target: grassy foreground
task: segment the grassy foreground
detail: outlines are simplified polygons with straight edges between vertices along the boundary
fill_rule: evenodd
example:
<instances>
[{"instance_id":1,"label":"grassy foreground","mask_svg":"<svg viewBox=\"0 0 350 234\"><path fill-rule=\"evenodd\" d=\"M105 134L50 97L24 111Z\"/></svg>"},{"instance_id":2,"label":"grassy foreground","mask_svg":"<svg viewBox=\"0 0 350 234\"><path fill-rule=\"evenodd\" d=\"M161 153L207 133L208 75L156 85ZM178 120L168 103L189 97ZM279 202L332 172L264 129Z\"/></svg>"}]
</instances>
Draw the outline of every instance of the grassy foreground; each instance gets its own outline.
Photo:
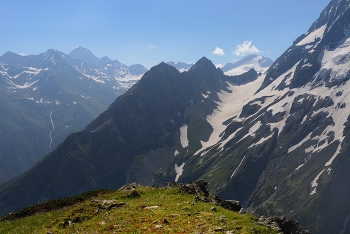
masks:
<instances>
[{"instance_id":1,"label":"grassy foreground","mask_svg":"<svg viewBox=\"0 0 350 234\"><path fill-rule=\"evenodd\" d=\"M194 202L195 195L184 194L176 187L172 188L166 187L159 188L149 187L137 187L133 192L129 191L107 191L95 192L90 196L79 196L84 199L72 199L68 201L57 200L52 204L58 204L54 210L51 205L52 211L42 212L38 212L29 216L21 218L9 218L12 220L4 220L0 221L0 233L116 233L236 233L277 233L276 231L257 223L257 217L250 214L240 214L209 203L199 202ZM65 202L67 204L74 203L66 207L62 207Z\"/></svg>"}]
</instances>

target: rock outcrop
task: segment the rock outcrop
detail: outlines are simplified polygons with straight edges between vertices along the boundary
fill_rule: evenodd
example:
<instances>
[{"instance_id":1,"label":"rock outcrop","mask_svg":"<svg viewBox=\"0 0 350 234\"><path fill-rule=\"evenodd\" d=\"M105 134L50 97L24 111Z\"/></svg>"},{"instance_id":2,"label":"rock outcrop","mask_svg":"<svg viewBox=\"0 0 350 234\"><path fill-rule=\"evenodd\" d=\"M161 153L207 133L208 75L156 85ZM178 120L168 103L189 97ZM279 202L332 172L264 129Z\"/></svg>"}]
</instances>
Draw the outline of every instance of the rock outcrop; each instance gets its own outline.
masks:
<instances>
[{"instance_id":1,"label":"rock outcrop","mask_svg":"<svg viewBox=\"0 0 350 234\"><path fill-rule=\"evenodd\" d=\"M234 200L226 200L222 198L217 195L210 195L207 187L209 183L203 180L199 180L195 182L191 182L187 184L172 182L168 183L168 187L178 187L181 192L188 194L196 195L194 202L203 202L212 203L217 206L223 207L223 208L237 212L244 213L242 208L238 201ZM287 219L283 216L262 216L257 219L258 223L264 226L267 226L277 231L282 234L310 234L310 232L299 224L297 221ZM212 209L215 210L215 207Z\"/></svg>"}]
</instances>

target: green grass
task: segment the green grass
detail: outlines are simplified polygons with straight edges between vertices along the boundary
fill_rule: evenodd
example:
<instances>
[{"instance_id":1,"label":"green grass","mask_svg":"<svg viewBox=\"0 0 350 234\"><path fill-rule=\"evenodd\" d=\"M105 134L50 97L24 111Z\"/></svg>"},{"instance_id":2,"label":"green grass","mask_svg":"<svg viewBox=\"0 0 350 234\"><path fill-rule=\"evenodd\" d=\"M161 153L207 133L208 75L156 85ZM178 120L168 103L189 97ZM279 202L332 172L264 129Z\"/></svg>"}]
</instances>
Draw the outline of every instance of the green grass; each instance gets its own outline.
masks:
<instances>
[{"instance_id":1,"label":"green grass","mask_svg":"<svg viewBox=\"0 0 350 234\"><path fill-rule=\"evenodd\" d=\"M194 202L194 195L189 195L181 193L178 188L168 188L140 187L135 189L140 193L141 197L131 198L126 195L131 192L115 191L105 191L93 197L87 197L82 201L66 207L62 207L53 211L37 213L28 217L4 221L0 221L0 233L46 233L50 232L55 233L212 233L224 233L231 230L235 233L277 233L277 232L258 224L254 215L248 214L241 214L217 207L210 203ZM125 204L119 207L110 209L100 209L103 200L112 200L116 203L124 202Z\"/></svg>"}]
</instances>

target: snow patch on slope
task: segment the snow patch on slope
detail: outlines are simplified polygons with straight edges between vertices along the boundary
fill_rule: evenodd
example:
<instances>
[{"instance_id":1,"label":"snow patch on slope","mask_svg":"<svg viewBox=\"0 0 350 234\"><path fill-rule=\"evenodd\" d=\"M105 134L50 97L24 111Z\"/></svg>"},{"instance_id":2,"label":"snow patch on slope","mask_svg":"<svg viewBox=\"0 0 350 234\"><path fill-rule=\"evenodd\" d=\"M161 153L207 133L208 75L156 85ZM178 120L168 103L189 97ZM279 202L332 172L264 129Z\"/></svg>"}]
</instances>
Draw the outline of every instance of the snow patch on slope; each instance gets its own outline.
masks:
<instances>
[{"instance_id":1,"label":"snow patch on slope","mask_svg":"<svg viewBox=\"0 0 350 234\"><path fill-rule=\"evenodd\" d=\"M330 80L346 78L349 74L350 47L350 38L348 38L345 42L340 45L340 46L333 50L326 47L323 52L323 56L321 62L321 68L319 72L314 76L316 77L320 76L326 71L330 71L329 78Z\"/></svg>"},{"instance_id":2,"label":"snow patch on slope","mask_svg":"<svg viewBox=\"0 0 350 234\"><path fill-rule=\"evenodd\" d=\"M325 29L326 29L326 25L324 25L319 28L315 30L314 31L309 33L305 38L295 45L300 46L305 45L313 42L317 40L317 39L321 39L323 37Z\"/></svg>"},{"instance_id":3,"label":"snow patch on slope","mask_svg":"<svg viewBox=\"0 0 350 234\"><path fill-rule=\"evenodd\" d=\"M234 178L233 177L239 169L244 160L245 160L246 156L246 154L241 161L240 163L232 174L230 178Z\"/></svg>"},{"instance_id":4,"label":"snow patch on slope","mask_svg":"<svg viewBox=\"0 0 350 234\"><path fill-rule=\"evenodd\" d=\"M252 127L251 127L246 135L240 139L237 143L241 141L249 136L252 136L254 139L256 131L260 128L262 124L261 125L261 121L256 122Z\"/></svg>"},{"instance_id":5,"label":"snow patch on slope","mask_svg":"<svg viewBox=\"0 0 350 234\"><path fill-rule=\"evenodd\" d=\"M188 147L189 143L187 133L188 127L187 125L183 125L180 129L180 141L183 148L184 148Z\"/></svg>"},{"instance_id":6,"label":"snow patch on slope","mask_svg":"<svg viewBox=\"0 0 350 234\"><path fill-rule=\"evenodd\" d=\"M318 185L318 181L320 177L325 170L324 168L316 177L311 183L311 188L313 189L310 194L311 195L315 194L316 192L317 187Z\"/></svg>"},{"instance_id":7,"label":"snow patch on slope","mask_svg":"<svg viewBox=\"0 0 350 234\"><path fill-rule=\"evenodd\" d=\"M273 135L273 133L270 134L270 135L264 138L262 138L257 142L248 147L249 148L251 148L261 144L272 137Z\"/></svg>"},{"instance_id":8,"label":"snow patch on slope","mask_svg":"<svg viewBox=\"0 0 350 234\"><path fill-rule=\"evenodd\" d=\"M185 166L185 163L184 162L179 166L178 167L176 163L175 165L175 169L176 173L177 173L175 178L175 182L177 182L180 176L182 175L184 166Z\"/></svg>"},{"instance_id":9,"label":"snow patch on slope","mask_svg":"<svg viewBox=\"0 0 350 234\"><path fill-rule=\"evenodd\" d=\"M264 76L260 76L258 79L253 82L240 86L235 86L228 83L229 89L233 92L220 91L218 94L219 98L218 107L214 110L212 114L207 116L207 120L212 127L213 131L209 137L208 141L201 141L202 148L197 151L196 154L208 147L212 146L221 140L220 134L225 130L227 126L222 123L233 116L237 116L241 113L243 106L249 102L253 98L256 91L260 86L264 80Z\"/></svg>"},{"instance_id":10,"label":"snow patch on slope","mask_svg":"<svg viewBox=\"0 0 350 234\"><path fill-rule=\"evenodd\" d=\"M222 151L224 146L232 139L233 139L238 132L244 128L242 127L238 129L223 141L221 143L218 149L221 151Z\"/></svg>"}]
</instances>

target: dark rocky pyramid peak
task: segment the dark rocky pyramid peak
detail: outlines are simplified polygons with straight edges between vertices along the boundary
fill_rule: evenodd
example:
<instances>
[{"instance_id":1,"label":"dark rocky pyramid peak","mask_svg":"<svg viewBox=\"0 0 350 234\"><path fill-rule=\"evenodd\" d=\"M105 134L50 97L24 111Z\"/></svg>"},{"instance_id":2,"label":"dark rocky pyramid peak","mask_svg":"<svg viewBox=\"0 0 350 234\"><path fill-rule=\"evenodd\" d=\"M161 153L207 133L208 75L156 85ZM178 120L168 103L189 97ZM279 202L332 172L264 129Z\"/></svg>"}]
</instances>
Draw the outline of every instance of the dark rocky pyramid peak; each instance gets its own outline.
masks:
<instances>
[{"instance_id":1,"label":"dark rocky pyramid peak","mask_svg":"<svg viewBox=\"0 0 350 234\"><path fill-rule=\"evenodd\" d=\"M151 68L149 71L150 72L153 74L156 73L160 73L160 72L164 74L164 76L167 72L175 74L177 74L180 72L177 69L170 65L164 62L162 62L157 65Z\"/></svg>"},{"instance_id":2,"label":"dark rocky pyramid peak","mask_svg":"<svg viewBox=\"0 0 350 234\"><path fill-rule=\"evenodd\" d=\"M200 71L200 72L204 70L209 72L209 71L213 72L217 69L213 63L208 59L205 57L203 57L195 63L190 70L190 71L195 72Z\"/></svg>"},{"instance_id":3,"label":"dark rocky pyramid peak","mask_svg":"<svg viewBox=\"0 0 350 234\"><path fill-rule=\"evenodd\" d=\"M147 83L149 83L153 85L159 83L157 82L162 82L162 80L170 79L175 76L177 76L180 72L175 68L174 67L163 62L162 62L155 66L154 66L143 75L139 82L127 91L126 94L129 93L133 93L135 88L140 85Z\"/></svg>"},{"instance_id":4,"label":"dark rocky pyramid peak","mask_svg":"<svg viewBox=\"0 0 350 234\"><path fill-rule=\"evenodd\" d=\"M189 72L194 73L202 80L212 80L217 78L217 76L224 76L222 71L220 68L216 68L216 67L210 60L205 57L203 57L195 63L191 68L189 71Z\"/></svg>"}]
</instances>

